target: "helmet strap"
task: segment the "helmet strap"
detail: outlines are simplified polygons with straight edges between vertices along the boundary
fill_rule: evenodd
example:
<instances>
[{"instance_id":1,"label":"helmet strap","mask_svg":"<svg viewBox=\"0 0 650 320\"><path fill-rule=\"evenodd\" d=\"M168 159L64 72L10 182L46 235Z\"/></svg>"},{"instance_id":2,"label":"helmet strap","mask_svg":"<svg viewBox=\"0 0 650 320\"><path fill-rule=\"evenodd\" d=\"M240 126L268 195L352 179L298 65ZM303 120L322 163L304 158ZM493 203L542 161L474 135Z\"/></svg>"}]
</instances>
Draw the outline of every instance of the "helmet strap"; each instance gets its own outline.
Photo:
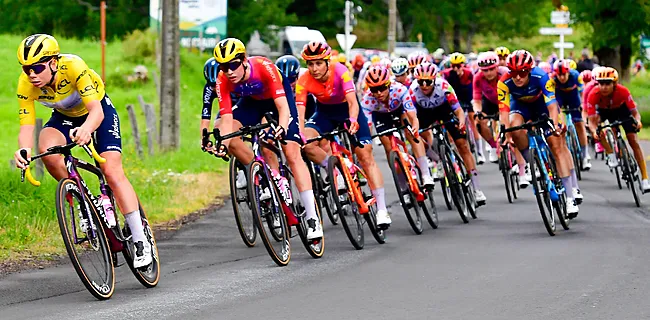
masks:
<instances>
[{"instance_id":1,"label":"helmet strap","mask_svg":"<svg viewBox=\"0 0 650 320\"><path fill-rule=\"evenodd\" d=\"M58 71L58 64L56 70L53 70L51 67L50 60L47 65L50 70L52 75L50 80L47 85L50 86L51 86L55 79L55 77ZM54 57L53 59L55 59ZM57 60L58 62L58 59Z\"/></svg>"},{"instance_id":2,"label":"helmet strap","mask_svg":"<svg viewBox=\"0 0 650 320\"><path fill-rule=\"evenodd\" d=\"M248 66L247 59L243 64L244 69L244 73L243 74L239 81L236 83L239 83L243 81L245 80L243 79L245 79L248 72L249 71Z\"/></svg>"}]
</instances>

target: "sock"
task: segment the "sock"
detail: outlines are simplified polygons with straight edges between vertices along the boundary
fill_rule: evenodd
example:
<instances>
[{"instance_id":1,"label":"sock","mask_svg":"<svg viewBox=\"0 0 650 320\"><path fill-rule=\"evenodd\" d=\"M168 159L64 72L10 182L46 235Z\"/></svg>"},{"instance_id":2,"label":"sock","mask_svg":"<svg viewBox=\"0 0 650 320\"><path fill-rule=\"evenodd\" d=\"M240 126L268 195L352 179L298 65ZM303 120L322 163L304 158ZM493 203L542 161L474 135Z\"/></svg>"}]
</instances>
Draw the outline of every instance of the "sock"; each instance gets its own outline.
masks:
<instances>
[{"instance_id":1,"label":"sock","mask_svg":"<svg viewBox=\"0 0 650 320\"><path fill-rule=\"evenodd\" d=\"M569 177L560 178L562 179L562 182L566 190L566 196L572 199L574 198L573 191L572 179L569 175Z\"/></svg>"},{"instance_id":2,"label":"sock","mask_svg":"<svg viewBox=\"0 0 650 320\"><path fill-rule=\"evenodd\" d=\"M421 171L423 176L429 176L430 178L430 172L428 166L428 161L426 156L422 156L417 158L417 162L420 167Z\"/></svg>"},{"instance_id":3,"label":"sock","mask_svg":"<svg viewBox=\"0 0 650 320\"><path fill-rule=\"evenodd\" d=\"M438 154L431 148L427 148L426 151L427 156L432 159L432 161L436 162L440 160L440 158Z\"/></svg>"},{"instance_id":4,"label":"sock","mask_svg":"<svg viewBox=\"0 0 650 320\"><path fill-rule=\"evenodd\" d=\"M523 157L526 161L526 162L530 162L529 148L524 148L526 149L520 149L520 151Z\"/></svg>"},{"instance_id":5,"label":"sock","mask_svg":"<svg viewBox=\"0 0 650 320\"><path fill-rule=\"evenodd\" d=\"M131 231L133 242L144 241L148 241L144 233L140 212L141 211L137 210L132 212L125 215L125 219L130 231Z\"/></svg>"},{"instance_id":6,"label":"sock","mask_svg":"<svg viewBox=\"0 0 650 320\"><path fill-rule=\"evenodd\" d=\"M580 189L579 187L576 173L575 168L573 169L571 169L570 174L572 185L573 188Z\"/></svg>"},{"instance_id":7,"label":"sock","mask_svg":"<svg viewBox=\"0 0 650 320\"><path fill-rule=\"evenodd\" d=\"M588 155L587 150L587 146L581 146L581 155L582 159L587 159Z\"/></svg>"},{"instance_id":8,"label":"sock","mask_svg":"<svg viewBox=\"0 0 650 320\"><path fill-rule=\"evenodd\" d=\"M523 164L518 164L519 170L519 176L521 177L525 175L526 168L526 164L525 163Z\"/></svg>"},{"instance_id":9,"label":"sock","mask_svg":"<svg viewBox=\"0 0 650 320\"><path fill-rule=\"evenodd\" d=\"M318 221L318 217L316 213L315 206L315 202L313 190L308 190L300 192L300 197L306 211L306 220L313 219L317 221Z\"/></svg>"},{"instance_id":10,"label":"sock","mask_svg":"<svg viewBox=\"0 0 650 320\"><path fill-rule=\"evenodd\" d=\"M497 142L493 139L495 138L490 138L490 140L487 140L488 145L489 144L491 148L496 149L497 149Z\"/></svg>"},{"instance_id":11,"label":"sock","mask_svg":"<svg viewBox=\"0 0 650 320\"><path fill-rule=\"evenodd\" d=\"M372 190L372 195L376 198L377 208L379 210L387 210L386 208L384 188L382 187L383 188L379 188Z\"/></svg>"},{"instance_id":12,"label":"sock","mask_svg":"<svg viewBox=\"0 0 650 320\"><path fill-rule=\"evenodd\" d=\"M480 190L479 182L478 177L478 173L476 169L474 169L470 171L472 183L473 185L476 190Z\"/></svg>"}]
</instances>

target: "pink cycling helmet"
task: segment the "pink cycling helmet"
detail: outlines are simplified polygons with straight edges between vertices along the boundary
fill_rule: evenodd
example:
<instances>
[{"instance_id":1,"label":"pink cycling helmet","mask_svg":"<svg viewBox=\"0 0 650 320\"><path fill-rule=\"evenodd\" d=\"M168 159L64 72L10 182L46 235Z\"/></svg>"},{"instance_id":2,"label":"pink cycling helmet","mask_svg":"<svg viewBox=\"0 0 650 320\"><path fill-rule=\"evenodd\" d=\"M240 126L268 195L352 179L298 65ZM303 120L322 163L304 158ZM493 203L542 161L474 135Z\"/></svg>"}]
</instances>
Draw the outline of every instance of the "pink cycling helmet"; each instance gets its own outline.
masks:
<instances>
[{"instance_id":1,"label":"pink cycling helmet","mask_svg":"<svg viewBox=\"0 0 650 320\"><path fill-rule=\"evenodd\" d=\"M543 61L539 63L538 66L540 68L545 72L548 74L552 73L552 67L550 63Z\"/></svg>"},{"instance_id":2,"label":"pink cycling helmet","mask_svg":"<svg viewBox=\"0 0 650 320\"><path fill-rule=\"evenodd\" d=\"M479 55L478 58L477 63L480 69L483 70L490 69L499 65L499 58L498 56L495 52L491 51L487 51L489 52L484 52Z\"/></svg>"}]
</instances>

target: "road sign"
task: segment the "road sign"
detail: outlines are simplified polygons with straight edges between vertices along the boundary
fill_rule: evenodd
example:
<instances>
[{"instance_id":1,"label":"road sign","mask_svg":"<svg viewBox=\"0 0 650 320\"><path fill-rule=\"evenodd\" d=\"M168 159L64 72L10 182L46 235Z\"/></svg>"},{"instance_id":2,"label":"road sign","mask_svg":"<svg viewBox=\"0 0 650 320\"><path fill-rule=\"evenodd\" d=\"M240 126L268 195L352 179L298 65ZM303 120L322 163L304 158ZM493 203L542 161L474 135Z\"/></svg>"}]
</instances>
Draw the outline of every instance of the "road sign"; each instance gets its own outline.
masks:
<instances>
[{"instance_id":1,"label":"road sign","mask_svg":"<svg viewBox=\"0 0 650 320\"><path fill-rule=\"evenodd\" d=\"M570 42L554 42L554 48L574 49L574 43Z\"/></svg>"},{"instance_id":2,"label":"road sign","mask_svg":"<svg viewBox=\"0 0 650 320\"><path fill-rule=\"evenodd\" d=\"M541 28L539 29L539 33L543 35L571 35L573 30L571 29L573 28L551 28L545 27L547 28Z\"/></svg>"},{"instance_id":3,"label":"road sign","mask_svg":"<svg viewBox=\"0 0 650 320\"><path fill-rule=\"evenodd\" d=\"M570 21L570 12L568 11L554 11L552 12L551 13L551 23L557 25L565 25L569 23Z\"/></svg>"},{"instance_id":4,"label":"road sign","mask_svg":"<svg viewBox=\"0 0 650 320\"><path fill-rule=\"evenodd\" d=\"M350 34L348 38L347 49L345 46L345 34L336 34L336 39L339 45L343 50L344 51L348 51L352 48L354 44L357 39L357 36L353 34Z\"/></svg>"}]
</instances>

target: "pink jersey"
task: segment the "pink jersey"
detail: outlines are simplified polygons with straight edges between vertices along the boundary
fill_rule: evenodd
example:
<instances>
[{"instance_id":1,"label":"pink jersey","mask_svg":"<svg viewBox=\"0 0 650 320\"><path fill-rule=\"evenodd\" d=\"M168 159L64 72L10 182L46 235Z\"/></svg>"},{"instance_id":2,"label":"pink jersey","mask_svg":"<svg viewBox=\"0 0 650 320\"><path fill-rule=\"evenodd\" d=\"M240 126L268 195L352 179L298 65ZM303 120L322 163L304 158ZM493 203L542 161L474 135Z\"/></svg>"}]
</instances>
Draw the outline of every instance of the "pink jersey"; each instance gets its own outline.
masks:
<instances>
[{"instance_id":1,"label":"pink jersey","mask_svg":"<svg viewBox=\"0 0 650 320\"><path fill-rule=\"evenodd\" d=\"M296 101L297 105L305 105L307 98L307 94L310 93L315 96L318 102L324 104L340 104L346 102L345 95L355 91L354 83L346 66L339 63L331 63L329 69L330 75L326 81L322 82L313 78L308 71L299 77L296 87Z\"/></svg>"},{"instance_id":2,"label":"pink jersey","mask_svg":"<svg viewBox=\"0 0 650 320\"><path fill-rule=\"evenodd\" d=\"M588 97L590 93L597 85L597 81L593 80L592 81L584 85L582 100L583 104L586 104L587 100Z\"/></svg>"},{"instance_id":3,"label":"pink jersey","mask_svg":"<svg viewBox=\"0 0 650 320\"><path fill-rule=\"evenodd\" d=\"M508 73L508 69L505 67L498 67L498 74L496 78L492 81L488 81L484 76L483 71L480 71L474 75L473 82L473 101L481 101L484 96L488 101L498 105L497 89L497 85L498 81L504 74Z\"/></svg>"}]
</instances>

